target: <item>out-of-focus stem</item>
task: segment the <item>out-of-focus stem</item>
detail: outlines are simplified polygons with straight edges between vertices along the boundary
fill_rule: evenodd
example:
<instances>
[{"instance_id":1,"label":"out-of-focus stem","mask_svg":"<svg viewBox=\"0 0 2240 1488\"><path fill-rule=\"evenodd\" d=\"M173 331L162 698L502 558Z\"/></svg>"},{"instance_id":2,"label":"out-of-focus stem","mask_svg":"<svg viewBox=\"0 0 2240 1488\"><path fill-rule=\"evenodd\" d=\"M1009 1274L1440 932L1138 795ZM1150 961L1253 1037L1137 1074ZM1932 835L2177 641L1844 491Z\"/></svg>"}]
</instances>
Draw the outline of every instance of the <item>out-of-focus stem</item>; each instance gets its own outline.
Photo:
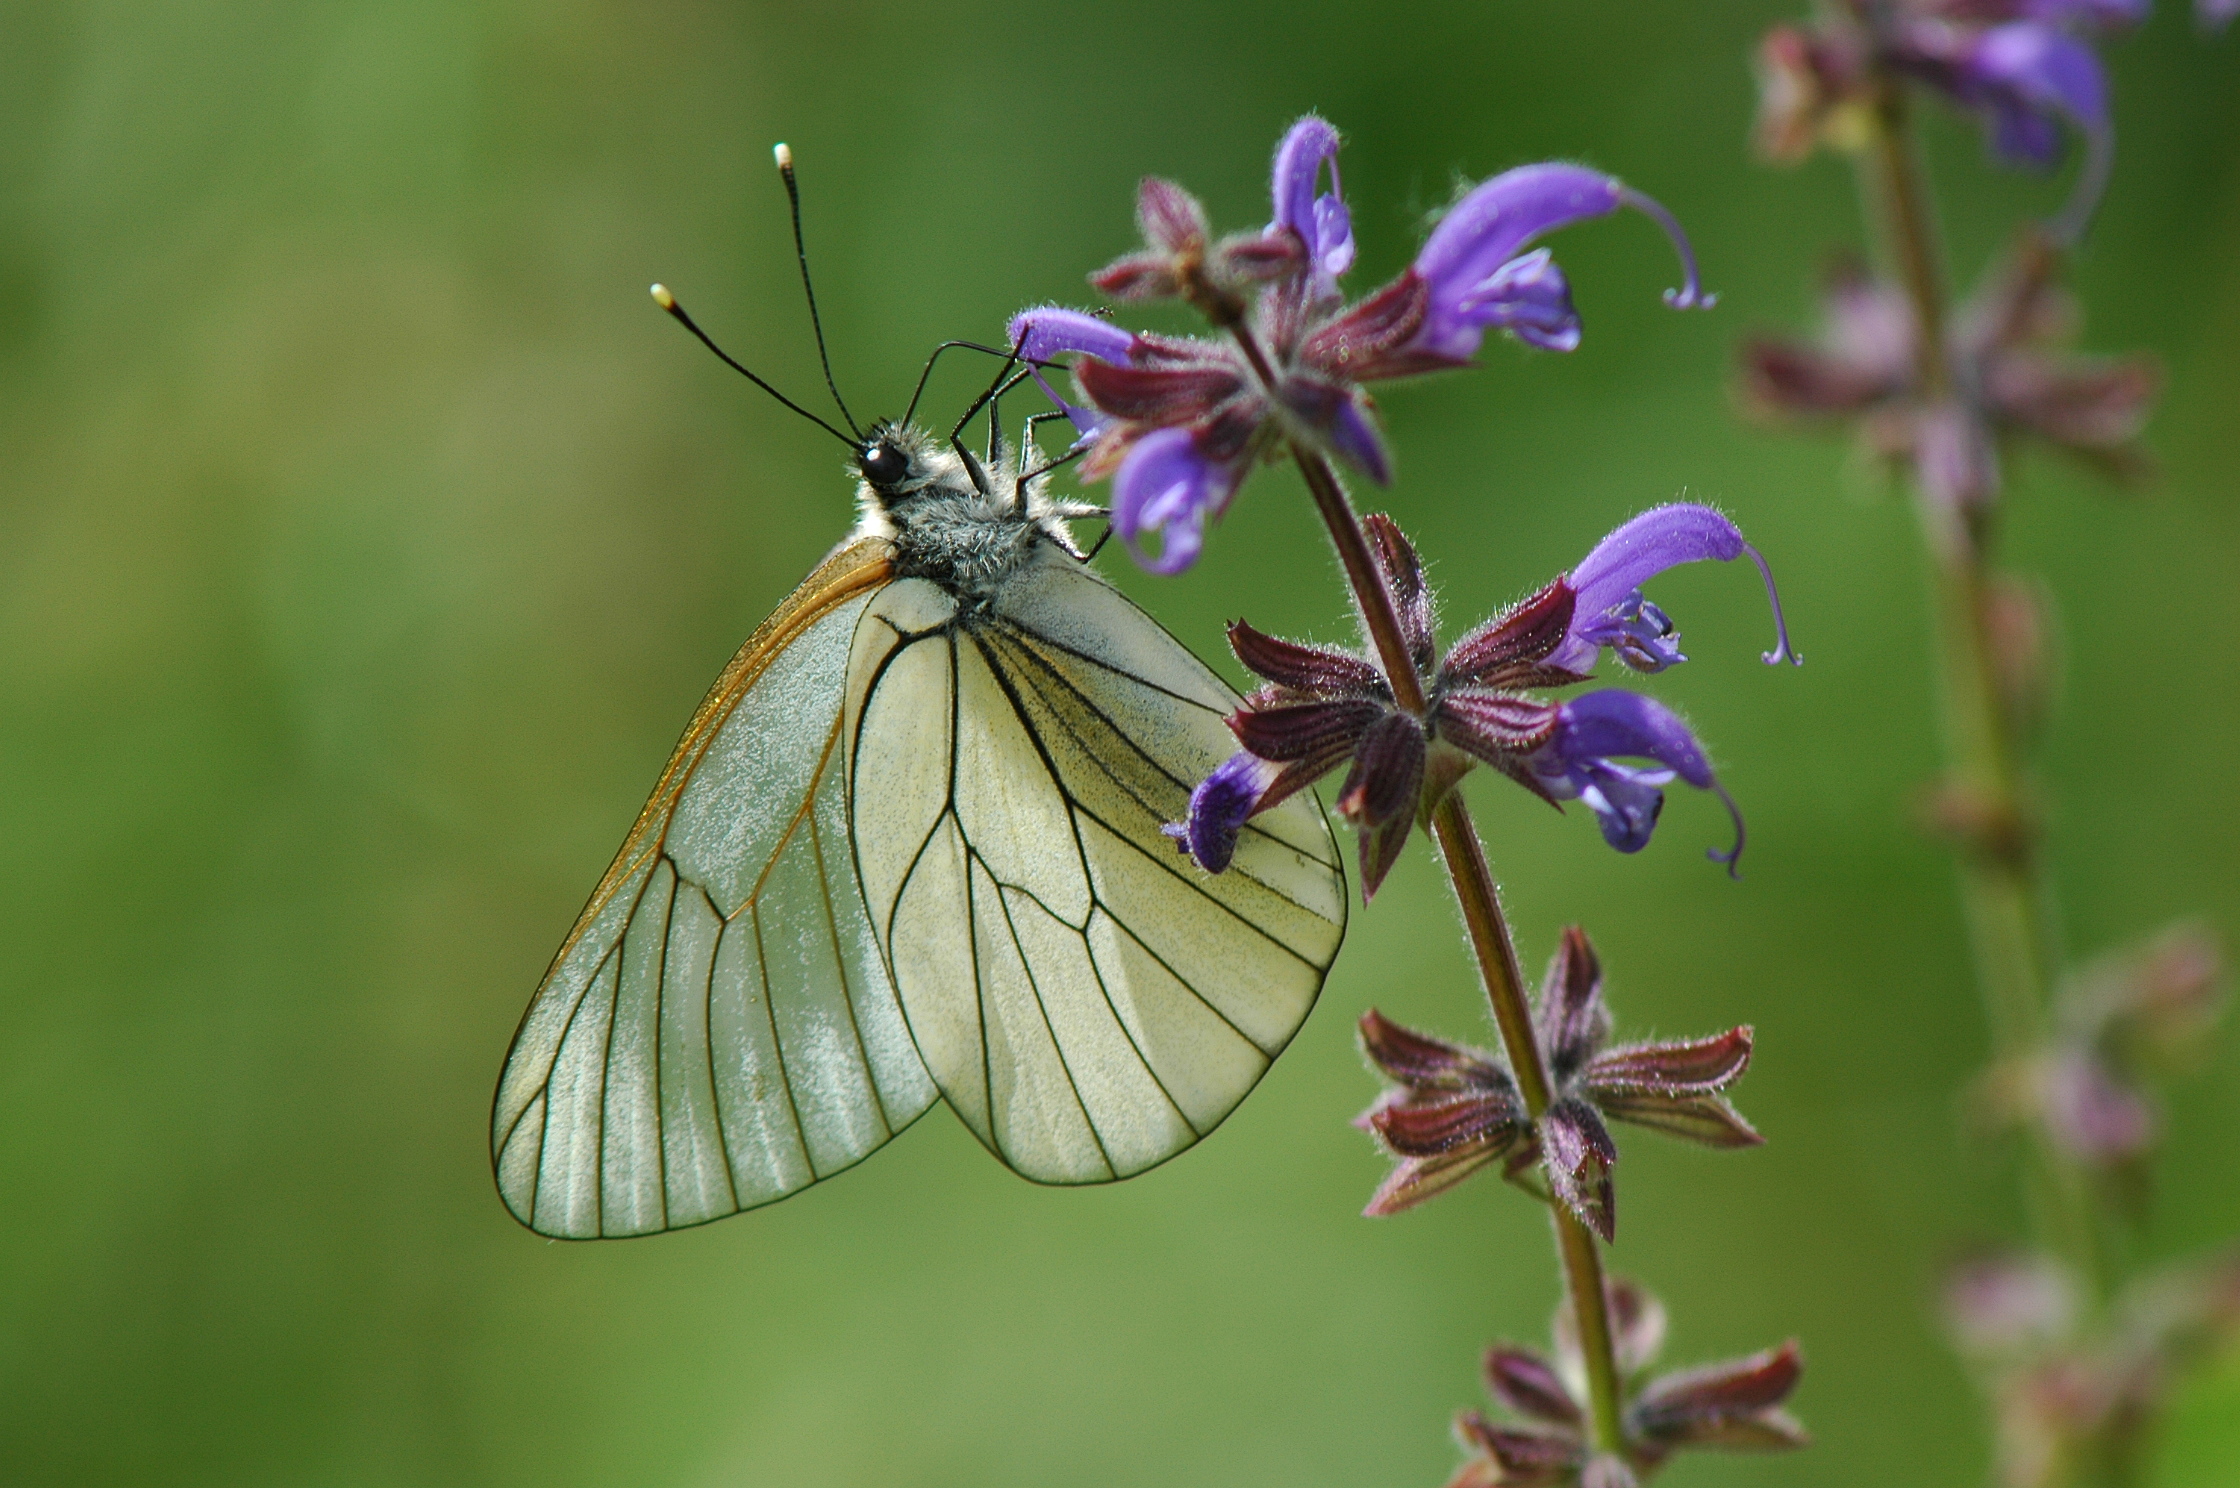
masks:
<instances>
[{"instance_id":1,"label":"out-of-focus stem","mask_svg":"<svg viewBox=\"0 0 2240 1488\"><path fill-rule=\"evenodd\" d=\"M1511 1066L1530 1115L1537 1121L1551 1102L1553 1087L1534 1032L1521 972L1491 871L1459 790L1449 790L1432 813L1431 825L1457 898L1480 973ZM1376 564L1358 514L1324 453L1294 439L1291 450L1336 550L1363 621L1399 707L1421 717L1428 703L1392 597ZM1623 1451L1618 1378L1608 1316L1606 1283L1594 1237L1563 1204L1551 1200L1550 1207L1588 1376L1594 1446L1613 1455ZM1273 371L1248 326L1233 322L1226 327L1265 384L1273 385Z\"/></svg>"},{"instance_id":2,"label":"out-of-focus stem","mask_svg":"<svg viewBox=\"0 0 2240 1488\"><path fill-rule=\"evenodd\" d=\"M1974 960L1997 1060L2028 1055L2044 1037L2053 944L2016 743L2002 708L1987 630L1985 533L1955 504L1916 487L1916 503L1930 565L1948 786L1978 829L1961 855L1962 890ZM1907 294L1916 322L1917 381L1925 402L1949 397L1953 386L1947 356L1947 304L1932 206L1920 167L1901 85L1891 80L1878 104L1876 139L1863 161L1870 212L1884 236L1884 248ZM2084 1176L2031 1126L2030 1209L2041 1239L2096 1288L2103 1282L2099 1239Z\"/></svg>"}]
</instances>

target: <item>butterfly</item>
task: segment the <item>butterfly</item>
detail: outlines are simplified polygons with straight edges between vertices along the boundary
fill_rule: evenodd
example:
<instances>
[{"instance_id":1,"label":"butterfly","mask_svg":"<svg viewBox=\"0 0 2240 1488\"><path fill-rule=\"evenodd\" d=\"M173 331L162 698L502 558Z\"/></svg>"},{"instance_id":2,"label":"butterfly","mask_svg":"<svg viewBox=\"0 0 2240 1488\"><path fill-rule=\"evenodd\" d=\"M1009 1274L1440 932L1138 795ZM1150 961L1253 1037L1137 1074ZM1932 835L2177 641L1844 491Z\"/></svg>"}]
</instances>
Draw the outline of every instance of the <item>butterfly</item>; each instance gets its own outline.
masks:
<instances>
[{"instance_id":1,"label":"butterfly","mask_svg":"<svg viewBox=\"0 0 2240 1488\"><path fill-rule=\"evenodd\" d=\"M503 1202L531 1230L561 1238L631 1236L692 1226L783 1198L857 1163L943 1099L992 1153L1022 1176L1046 1184L1099 1183L1140 1173L1196 1143L1248 1094L1309 1013L1344 934L1347 894L1327 818L1309 794L1254 819L1225 875L1198 872L1160 829L1183 815L1191 787L1235 749L1223 721L1239 699L1219 677L1091 568L1066 523L1090 510L1052 499L1028 429L1016 447L999 440L993 413L987 461L906 423L876 423L851 442L861 520L742 646L699 706L637 821L556 956L516 1032L494 1101L491 1154Z\"/></svg>"}]
</instances>

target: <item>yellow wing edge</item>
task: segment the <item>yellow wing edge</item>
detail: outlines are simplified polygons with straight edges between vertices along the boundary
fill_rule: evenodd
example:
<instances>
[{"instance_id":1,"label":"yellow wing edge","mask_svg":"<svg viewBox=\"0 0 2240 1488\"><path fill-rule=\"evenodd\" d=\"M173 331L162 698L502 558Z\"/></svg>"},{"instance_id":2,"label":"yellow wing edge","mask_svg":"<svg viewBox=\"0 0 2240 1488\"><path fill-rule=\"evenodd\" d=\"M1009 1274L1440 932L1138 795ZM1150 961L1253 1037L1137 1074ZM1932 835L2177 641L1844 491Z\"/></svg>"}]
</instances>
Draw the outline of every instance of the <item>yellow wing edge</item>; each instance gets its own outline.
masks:
<instances>
[{"instance_id":1,"label":"yellow wing edge","mask_svg":"<svg viewBox=\"0 0 2240 1488\"><path fill-rule=\"evenodd\" d=\"M583 932L604 909L614 893L659 850L676 803L714 739L745 694L789 644L826 614L863 592L883 586L892 578L892 544L884 538L868 537L841 547L821 562L753 632L722 671L700 703L636 822L540 981L540 990L572 951Z\"/></svg>"}]
</instances>

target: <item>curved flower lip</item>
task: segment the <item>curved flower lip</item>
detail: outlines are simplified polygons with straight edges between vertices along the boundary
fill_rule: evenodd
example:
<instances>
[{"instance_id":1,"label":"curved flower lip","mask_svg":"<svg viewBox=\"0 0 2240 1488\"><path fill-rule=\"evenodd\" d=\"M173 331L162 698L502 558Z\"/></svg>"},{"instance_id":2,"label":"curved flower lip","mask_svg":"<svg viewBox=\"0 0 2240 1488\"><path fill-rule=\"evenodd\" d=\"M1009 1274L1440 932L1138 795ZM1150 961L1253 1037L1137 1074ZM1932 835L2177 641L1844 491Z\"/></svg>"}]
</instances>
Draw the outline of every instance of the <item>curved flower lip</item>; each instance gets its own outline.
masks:
<instances>
[{"instance_id":1,"label":"curved flower lip","mask_svg":"<svg viewBox=\"0 0 2240 1488\"><path fill-rule=\"evenodd\" d=\"M1343 202L1337 162L1340 139L1337 129L1318 116L1308 115L1294 123L1279 144L1272 171L1271 188L1274 215L1268 231L1290 229L1305 243L1317 294L1335 294L1336 280L1349 270L1356 255L1349 214ZM1328 168L1332 190L1318 195L1316 189L1323 168Z\"/></svg>"},{"instance_id":2,"label":"curved flower lip","mask_svg":"<svg viewBox=\"0 0 2240 1488\"><path fill-rule=\"evenodd\" d=\"M1099 432L1111 421L1105 414L1067 400L1050 383L1039 364L1069 353L1085 354L1113 364L1127 364L1137 340L1133 333L1091 314L1047 304L1020 312L1007 324L1006 335L1022 359L1034 364L1033 374L1040 388L1074 425L1082 443Z\"/></svg>"},{"instance_id":3,"label":"curved flower lip","mask_svg":"<svg viewBox=\"0 0 2240 1488\"><path fill-rule=\"evenodd\" d=\"M1764 580L1777 631L1777 646L1760 658L1769 665L1785 660L1800 666L1804 658L1791 646L1777 589L1765 557L1745 540L1735 524L1712 507L1694 503L1672 503L1641 513L1607 535L1579 565L1568 580L1576 594L1570 630L1561 646L1547 657L1548 664L1583 673L1592 667L1602 645L1637 639L1648 642L1649 651L1629 647L1626 659L1638 669L1653 671L1682 658L1668 647L1656 649L1657 634L1638 637L1627 631L1626 609L1642 610L1639 591L1653 576L1679 564L1707 559L1727 561L1746 555L1753 560Z\"/></svg>"},{"instance_id":4,"label":"curved flower lip","mask_svg":"<svg viewBox=\"0 0 2240 1488\"><path fill-rule=\"evenodd\" d=\"M1694 787L1716 793L1729 811L1735 830L1734 846L1726 851L1706 849L1706 856L1727 866L1731 877L1739 877L1739 860L1747 840L1740 809L1718 781L1696 738L1677 714L1652 698L1620 689L1604 689L1571 699L1560 706L1554 736L1531 759L1541 784L1557 795L1584 796L1591 789L1609 799L1614 788L1655 797L1641 804L1652 826L1662 798L1655 789L1675 776ZM1597 813L1604 818L1605 838L1622 851L1634 851L1647 842L1648 829L1627 820L1621 832L1612 824L1633 802L1612 801ZM1617 758L1648 759L1665 768L1661 771L1634 772L1610 763Z\"/></svg>"},{"instance_id":5,"label":"curved flower lip","mask_svg":"<svg viewBox=\"0 0 2240 1488\"><path fill-rule=\"evenodd\" d=\"M2112 164L2114 137L2106 106L2106 84L2099 60L2088 45L2052 27L2024 21L1990 28L1978 39L1963 67L1987 94L1995 148L2006 157L2050 166L2059 146L2046 119L2050 113L2065 116L2086 137L2087 160L2069 202L2053 220L2050 228L2063 243L2073 243L2082 233L2104 191Z\"/></svg>"},{"instance_id":6,"label":"curved flower lip","mask_svg":"<svg viewBox=\"0 0 2240 1488\"><path fill-rule=\"evenodd\" d=\"M2085 137L2088 156L2069 200L2047 227L2066 246L2081 236L2105 188L2113 158L2114 134L2108 115L2106 82L2098 57L2086 43L2042 19L2030 18L1980 28L1925 20L1906 25L1897 36L1892 61L1980 116L1993 153L2011 163L2050 169L2062 153L2059 121L2065 119Z\"/></svg>"},{"instance_id":7,"label":"curved flower lip","mask_svg":"<svg viewBox=\"0 0 2240 1488\"><path fill-rule=\"evenodd\" d=\"M1194 562L1202 546L1206 520L1225 509L1241 474L1233 464L1212 459L1201 449L1195 433L1185 426L1156 429L1136 441L1114 478L1111 520L1115 531L1146 570L1165 576L1181 573ZM1159 554L1149 554L1141 544L1145 534L1156 530L1162 536Z\"/></svg>"},{"instance_id":8,"label":"curved flower lip","mask_svg":"<svg viewBox=\"0 0 2240 1488\"><path fill-rule=\"evenodd\" d=\"M1432 285L1432 312L1420 341L1425 350L1467 360L1483 332L1517 298L1547 306L1551 287L1536 269L1530 272L1512 262L1536 237L1629 206L1654 219L1670 237L1684 267L1684 285L1665 294L1666 302L1675 308L1711 308L1717 297L1704 293L1692 247L1676 219L1661 203L1600 172L1568 163L1548 162L1511 169L1478 185L1445 214L1419 252L1413 269ZM1506 271L1515 284L1507 295L1497 293L1495 280Z\"/></svg>"}]
</instances>

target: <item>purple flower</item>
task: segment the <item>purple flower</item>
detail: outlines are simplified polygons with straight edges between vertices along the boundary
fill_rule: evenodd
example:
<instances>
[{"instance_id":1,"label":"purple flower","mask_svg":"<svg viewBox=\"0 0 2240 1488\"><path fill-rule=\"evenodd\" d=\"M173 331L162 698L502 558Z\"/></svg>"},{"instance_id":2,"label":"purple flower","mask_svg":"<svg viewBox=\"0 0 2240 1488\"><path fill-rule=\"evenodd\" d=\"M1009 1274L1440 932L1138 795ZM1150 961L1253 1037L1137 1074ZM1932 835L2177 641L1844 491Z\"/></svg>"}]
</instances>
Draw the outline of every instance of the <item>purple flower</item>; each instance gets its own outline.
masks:
<instances>
[{"instance_id":1,"label":"purple flower","mask_svg":"<svg viewBox=\"0 0 2240 1488\"><path fill-rule=\"evenodd\" d=\"M1042 306L1012 319L1010 339L1037 362L1072 353L1078 403L1050 391L1090 445L1082 477L1115 479L1114 525L1142 563L1166 574L1186 568L1251 467L1295 441L1326 451L1383 484L1392 470L1365 383L1465 365L1489 330L1504 329L1530 345L1567 352L1579 343L1579 323L1567 282L1545 249L1527 251L1534 238L1629 205L1650 215L1672 235L1686 269L1685 287L1667 296L1675 306L1707 305L1686 238L1665 208L1613 178L1570 164L1531 165L1493 178L1466 194L1433 231L1413 266L1387 285L1349 306L1338 285L1356 255L1350 219L1339 189L1336 129L1311 115L1294 125L1277 148L1271 181L1272 217L1265 229L1214 240L1197 200L1171 182L1148 177L1139 188L1138 219L1146 245L1090 277L1099 290L1121 300L1187 299L1228 335L1224 340L1131 334L1082 312Z\"/></svg>"},{"instance_id":2,"label":"purple flower","mask_svg":"<svg viewBox=\"0 0 2240 1488\"><path fill-rule=\"evenodd\" d=\"M1338 295L1337 280L1351 268L1355 253L1350 217L1341 196L1336 156L1341 142L1336 128L1311 114L1295 123L1278 146L1272 174L1273 219L1266 232L1271 236L1288 230L1298 236L1303 249L1310 294L1320 298ZM1316 189L1325 166L1330 176L1330 192L1318 194Z\"/></svg>"},{"instance_id":3,"label":"purple flower","mask_svg":"<svg viewBox=\"0 0 2240 1488\"><path fill-rule=\"evenodd\" d=\"M1607 1241L1614 1237L1615 1205L1611 1173L1619 1154L1605 1119L1630 1122L1721 1149L1757 1145L1763 1140L1721 1093L1748 1069L1753 1031L1742 1026L1712 1038L1606 1047L1612 1028L1599 963L1583 930L1568 926L1539 993L1535 1033L1554 1088L1549 1106L1536 1124L1529 1118L1511 1076L1488 1054L1395 1025L1372 1009L1360 1022L1362 1049L1379 1071L1395 1083L1356 1122L1376 1134L1398 1163L1365 1210L1371 1216L1395 1213L1428 1200L1499 1159L1511 1179L1538 1162L1554 1195Z\"/></svg>"},{"instance_id":4,"label":"purple flower","mask_svg":"<svg viewBox=\"0 0 2240 1488\"><path fill-rule=\"evenodd\" d=\"M1651 1474L1677 1449L1761 1450L1795 1448L1809 1443L1803 1429L1782 1407L1801 1379L1802 1357L1794 1341L1750 1356L1657 1376L1631 1389L1622 1417L1622 1457L1596 1456L1586 1441L1587 1411L1572 1391L1585 1372L1568 1303L1556 1315L1556 1359L1519 1344L1501 1343L1488 1350L1483 1363L1487 1391L1516 1421L1497 1423L1478 1411L1463 1412L1454 1429L1469 1458L1446 1488L1589 1488L1636 1483ZM1665 1312L1656 1299L1630 1280L1612 1278L1605 1293L1619 1371L1630 1379L1648 1368L1662 1345Z\"/></svg>"},{"instance_id":5,"label":"purple flower","mask_svg":"<svg viewBox=\"0 0 2240 1488\"><path fill-rule=\"evenodd\" d=\"M2087 144L2087 163L2069 202L2051 224L2056 237L2070 243L2080 235L2104 189L2113 154L2113 129L2107 111L2105 78L2098 58L2087 43L2051 25L2029 19L1979 29L1933 22L1916 23L1903 29L1893 49L1892 64L1930 84L1982 119L1993 153L2009 163L2045 169L2059 162L2063 123L2083 134Z\"/></svg>"},{"instance_id":6,"label":"purple flower","mask_svg":"<svg viewBox=\"0 0 2240 1488\"><path fill-rule=\"evenodd\" d=\"M2032 232L1955 315L1944 350L1951 393L1934 401L1923 397L1918 380L1915 319L1902 292L1849 262L1836 265L1825 294L1826 326L1817 344L1766 337L1751 338L1742 348L1743 398L1763 414L1806 420L1847 420L1856 424L1869 451L1890 463L1911 467L1924 492L1946 502L1975 508L1994 500L2002 486L1998 436L2012 432L2042 440L2118 479L2137 479L2151 468L2138 440L2161 379L2153 362L2146 357L2086 358L2062 349L2076 323L2075 307L2055 282L2059 254L2043 236Z\"/></svg>"},{"instance_id":7,"label":"purple flower","mask_svg":"<svg viewBox=\"0 0 2240 1488\"><path fill-rule=\"evenodd\" d=\"M1580 166L1551 162L1517 168L1485 181L1464 195L1441 219L1409 270L1429 287L1429 307L1423 326L1405 349L1414 355L1459 365L1475 355L1486 329L1501 328L1540 348L1568 352L1579 344L1579 324L1564 277L1544 252L1523 254L1528 243L1550 231L1630 206L1651 216L1670 236L1686 270L1683 287L1666 293L1674 308L1710 307L1717 298L1703 294L1692 250L1675 219L1660 204L1608 176Z\"/></svg>"},{"instance_id":8,"label":"purple flower","mask_svg":"<svg viewBox=\"0 0 2240 1488\"><path fill-rule=\"evenodd\" d=\"M2203 28L2214 31L2220 30L2240 14L2240 0L2196 0L2195 8L2197 21Z\"/></svg>"},{"instance_id":9,"label":"purple flower","mask_svg":"<svg viewBox=\"0 0 2240 1488\"><path fill-rule=\"evenodd\" d=\"M1574 617L1564 643L1548 658L1549 664L1580 673L1592 668L1601 648L1608 645L1633 670L1652 674L1687 659L1677 648L1678 633L1666 613L1643 597L1642 586L1655 575L1683 563L1707 559L1730 561L1748 554L1764 578L1777 629L1777 648L1761 658L1769 664L1803 661L1790 646L1776 588L1768 564L1731 521L1710 506L1676 502L1641 514L1606 536L1568 578L1575 594Z\"/></svg>"},{"instance_id":10,"label":"purple flower","mask_svg":"<svg viewBox=\"0 0 2240 1488\"><path fill-rule=\"evenodd\" d=\"M1607 842L1626 853L1645 846L1662 808L1664 787L1676 779L1719 795L1736 821L1735 847L1710 856L1733 867L1743 846L1742 820L1685 723L1658 702L1619 690L1592 692L1560 704L1532 696L1535 691L1581 683L1603 644L1631 650L1653 669L1679 660L1669 620L1639 597L1640 584L1674 563L1753 552L1725 518L1705 507L1681 504L1658 509L1625 525L1599 545L1572 579L1560 578L1439 653L1431 596L1414 549L1389 518L1374 514L1365 522L1381 574L1395 605L1427 705L1421 717L1400 708L1386 676L1362 655L1269 637L1240 620L1229 629L1232 648L1246 667L1267 680L1228 720L1242 749L1195 790L1187 819L1169 832L1207 872L1226 868L1242 825L1343 764L1350 766L1335 805L1358 832L1363 898L1373 896L1405 845L1411 825L1473 766L1486 764L1553 804L1580 799L1596 814ZM1590 589L1602 609L1582 614L1579 599ZM1770 661L1789 654L1785 634Z\"/></svg>"},{"instance_id":11,"label":"purple flower","mask_svg":"<svg viewBox=\"0 0 2240 1488\"><path fill-rule=\"evenodd\" d=\"M1527 760L1538 790L1552 802L1579 798L1593 810L1606 842L1619 852L1634 853L1646 846L1664 804L1663 787L1677 778L1694 787L1715 792L1727 806L1735 826L1735 842L1730 850L1707 849L1707 855L1736 874L1746 835L1739 809L1716 780L1698 742L1676 714L1651 698L1613 688L1585 694L1560 705L1551 738ZM1621 759L1645 760L1648 765L1621 765Z\"/></svg>"},{"instance_id":12,"label":"purple flower","mask_svg":"<svg viewBox=\"0 0 2240 1488\"><path fill-rule=\"evenodd\" d=\"M2087 1168L2135 1178L2162 1132L2162 1111L2149 1089L2157 1076L2175 1073L2198 1061L2223 1004L2223 964L2216 941L2198 928L2180 926L2142 946L2093 964L2075 977L2056 1001L2056 1033L2040 1050L1996 1072L1989 1086L1998 1113L2015 1122L2036 1122L2051 1143Z\"/></svg>"},{"instance_id":13,"label":"purple flower","mask_svg":"<svg viewBox=\"0 0 2240 1488\"><path fill-rule=\"evenodd\" d=\"M1801 159L1819 142L1855 149L1871 137L1876 99L1892 73L1915 80L1981 120L1993 155L2007 163L2045 170L2060 160L2064 126L2086 140L2087 161L2069 202L2051 224L2057 238L2070 243L2082 232L2105 186L2114 146L2103 69L2085 36L2135 23L2146 15L2146 0L1895 0L1886 5L1849 7L1804 27L1784 25L1769 31L1759 47L1760 104L1755 136L1761 153L1783 162Z\"/></svg>"}]
</instances>

